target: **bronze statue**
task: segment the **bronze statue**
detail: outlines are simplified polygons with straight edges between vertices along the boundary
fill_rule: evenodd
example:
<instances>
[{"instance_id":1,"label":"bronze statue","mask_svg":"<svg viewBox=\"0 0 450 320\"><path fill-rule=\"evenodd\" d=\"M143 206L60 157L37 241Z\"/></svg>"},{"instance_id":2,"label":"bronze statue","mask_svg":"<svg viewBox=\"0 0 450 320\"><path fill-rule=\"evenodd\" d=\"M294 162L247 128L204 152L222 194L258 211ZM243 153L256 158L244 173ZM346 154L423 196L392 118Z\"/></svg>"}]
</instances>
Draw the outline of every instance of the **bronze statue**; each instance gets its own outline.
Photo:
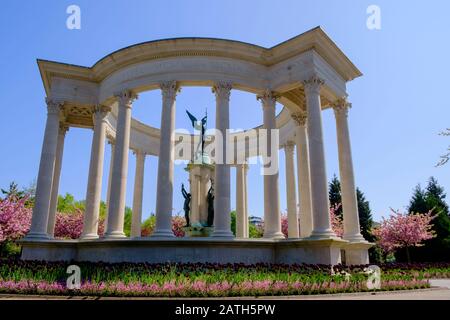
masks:
<instances>
[{"instance_id":1,"label":"bronze statue","mask_svg":"<svg viewBox=\"0 0 450 320\"><path fill-rule=\"evenodd\" d=\"M201 133L201 140L196 150L196 156L199 152L199 148L201 147L201 159L203 159L204 148L205 142L205 136L207 120L207 114L203 117L201 121L198 121L196 117L192 115L189 111L185 110L188 115L192 123L193 128L200 131Z\"/></svg>"},{"instance_id":2,"label":"bronze statue","mask_svg":"<svg viewBox=\"0 0 450 320\"><path fill-rule=\"evenodd\" d=\"M189 217L190 213L190 208L191 194L187 192L184 186L184 184L182 184L182 188L181 191L184 198L185 199L183 208L185 213L186 227L189 227L190 225L190 221Z\"/></svg>"},{"instance_id":3,"label":"bronze statue","mask_svg":"<svg viewBox=\"0 0 450 320\"><path fill-rule=\"evenodd\" d=\"M207 198L208 207L207 226L209 227L213 226L214 220L214 191L212 181L211 182L211 186L208 191Z\"/></svg>"}]
</instances>

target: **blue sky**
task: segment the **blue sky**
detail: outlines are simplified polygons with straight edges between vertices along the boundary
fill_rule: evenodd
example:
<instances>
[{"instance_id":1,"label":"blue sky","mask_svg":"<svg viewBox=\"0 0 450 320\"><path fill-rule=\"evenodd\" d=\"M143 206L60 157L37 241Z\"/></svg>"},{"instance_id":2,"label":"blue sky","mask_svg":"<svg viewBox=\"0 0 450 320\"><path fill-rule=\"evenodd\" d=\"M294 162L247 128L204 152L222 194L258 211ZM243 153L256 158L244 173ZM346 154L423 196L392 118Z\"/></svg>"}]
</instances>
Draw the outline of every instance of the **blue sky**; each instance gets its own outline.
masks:
<instances>
[{"instance_id":1,"label":"blue sky","mask_svg":"<svg viewBox=\"0 0 450 320\"><path fill-rule=\"evenodd\" d=\"M450 166L435 168L435 164L450 142L447 138L438 136L439 132L449 126L450 101L442 95L448 91L449 57L450 50L448 17L450 6L449 1L383 1L379 0L309 1L163 1L50 0L46 1L3 1L0 13L1 61L0 85L1 99L0 136L2 140L0 162L0 186L4 188L13 180L27 187L37 175L46 115L44 90L36 62L38 58L90 66L105 55L126 46L154 39L195 36L233 39L270 47L320 25L365 75L348 85L349 100L354 104L349 116L356 181L370 202L376 220L387 214L390 207L402 209L408 204L413 187L419 182L423 185L430 176L435 176L446 189L450 191ZM78 199L85 199L92 130L71 129L67 135L59 193L71 192ZM213 120L215 104L210 88L184 88L177 100L176 127L190 128L184 112L186 108L201 115L206 107ZM231 128L249 128L262 123L261 107L252 94L233 90L231 100ZM133 107L133 116L147 124L159 127L161 104L160 92L143 93ZM328 109L323 115L328 177L338 172L337 152L334 116ZM148 156L145 169L144 216L155 210L157 159ZM249 212L254 215L262 215L262 178L257 167L251 167L249 174ZM366 9L373 3L381 8L382 30L369 30L366 26ZM81 9L81 30L67 30L66 25L66 7L76 3ZM182 166L176 166L174 206L178 211L182 209L182 197L177 187L188 180ZM135 160L130 152L127 204L131 206ZM281 209L286 209L284 167L281 165L280 178ZM104 200L110 154L106 148L103 198ZM232 183L232 208L234 208L234 183ZM284 164L284 155L281 151L280 163Z\"/></svg>"}]
</instances>

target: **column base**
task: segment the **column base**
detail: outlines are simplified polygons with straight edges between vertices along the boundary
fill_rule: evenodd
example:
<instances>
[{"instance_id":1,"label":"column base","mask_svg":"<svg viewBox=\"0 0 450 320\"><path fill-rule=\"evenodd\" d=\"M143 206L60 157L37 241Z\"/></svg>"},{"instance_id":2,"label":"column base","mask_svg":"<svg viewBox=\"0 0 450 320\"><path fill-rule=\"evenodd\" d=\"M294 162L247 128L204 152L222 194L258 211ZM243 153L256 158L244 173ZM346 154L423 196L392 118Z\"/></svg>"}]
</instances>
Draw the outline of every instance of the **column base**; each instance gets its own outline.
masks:
<instances>
[{"instance_id":1,"label":"column base","mask_svg":"<svg viewBox=\"0 0 450 320\"><path fill-rule=\"evenodd\" d=\"M216 230L212 233L211 237L218 238L234 238L234 234L229 230Z\"/></svg>"},{"instance_id":2,"label":"column base","mask_svg":"<svg viewBox=\"0 0 450 320\"><path fill-rule=\"evenodd\" d=\"M173 238L176 236L172 233L174 232L170 229L159 229L161 230L156 230L149 236L152 238Z\"/></svg>"},{"instance_id":3,"label":"column base","mask_svg":"<svg viewBox=\"0 0 450 320\"><path fill-rule=\"evenodd\" d=\"M361 243L362 242L366 242L368 243L364 237L360 234L353 234L345 235L344 233L343 238L343 239L348 241L352 243L355 242Z\"/></svg>"},{"instance_id":4,"label":"column base","mask_svg":"<svg viewBox=\"0 0 450 320\"><path fill-rule=\"evenodd\" d=\"M91 234L82 234L80 237L81 240L94 240L99 239L99 238L98 234L94 233L89 233Z\"/></svg>"},{"instance_id":5,"label":"column base","mask_svg":"<svg viewBox=\"0 0 450 320\"><path fill-rule=\"evenodd\" d=\"M369 264L369 257L368 250L375 244L364 241L362 242L356 242L350 243L345 246L345 265L365 265Z\"/></svg>"},{"instance_id":6,"label":"column base","mask_svg":"<svg viewBox=\"0 0 450 320\"><path fill-rule=\"evenodd\" d=\"M43 232L30 232L23 238L26 240L49 240L54 238L52 237L50 237L47 233Z\"/></svg>"},{"instance_id":7,"label":"column base","mask_svg":"<svg viewBox=\"0 0 450 320\"><path fill-rule=\"evenodd\" d=\"M265 233L263 236L263 238L268 239L284 239L286 238L284 234L281 232L272 232L270 233Z\"/></svg>"},{"instance_id":8,"label":"column base","mask_svg":"<svg viewBox=\"0 0 450 320\"><path fill-rule=\"evenodd\" d=\"M106 233L102 238L106 240L109 239L117 239L126 238L126 235L121 231L112 231L114 232Z\"/></svg>"},{"instance_id":9,"label":"column base","mask_svg":"<svg viewBox=\"0 0 450 320\"><path fill-rule=\"evenodd\" d=\"M314 240L331 239L335 239L342 240L341 238L337 237L335 233L330 229L326 229L328 230L313 230L310 236L304 239L310 240Z\"/></svg>"}]
</instances>

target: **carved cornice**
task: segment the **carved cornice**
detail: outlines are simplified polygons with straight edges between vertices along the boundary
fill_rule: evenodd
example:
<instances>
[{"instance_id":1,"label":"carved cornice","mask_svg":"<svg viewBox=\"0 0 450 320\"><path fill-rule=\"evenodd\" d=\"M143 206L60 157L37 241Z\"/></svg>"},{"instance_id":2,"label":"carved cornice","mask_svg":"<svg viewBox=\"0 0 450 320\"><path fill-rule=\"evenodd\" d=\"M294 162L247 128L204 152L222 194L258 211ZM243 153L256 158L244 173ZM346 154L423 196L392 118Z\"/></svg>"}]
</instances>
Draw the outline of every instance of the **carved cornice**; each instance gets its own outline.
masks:
<instances>
[{"instance_id":1,"label":"carved cornice","mask_svg":"<svg viewBox=\"0 0 450 320\"><path fill-rule=\"evenodd\" d=\"M225 81L216 82L212 89L212 92L216 95L216 99L221 100L225 100L229 101L232 88L232 83L230 82Z\"/></svg>"},{"instance_id":2,"label":"carved cornice","mask_svg":"<svg viewBox=\"0 0 450 320\"><path fill-rule=\"evenodd\" d=\"M303 110L301 111L299 111L291 115L291 117L295 122L298 126L305 126L307 122L307 112Z\"/></svg>"}]
</instances>

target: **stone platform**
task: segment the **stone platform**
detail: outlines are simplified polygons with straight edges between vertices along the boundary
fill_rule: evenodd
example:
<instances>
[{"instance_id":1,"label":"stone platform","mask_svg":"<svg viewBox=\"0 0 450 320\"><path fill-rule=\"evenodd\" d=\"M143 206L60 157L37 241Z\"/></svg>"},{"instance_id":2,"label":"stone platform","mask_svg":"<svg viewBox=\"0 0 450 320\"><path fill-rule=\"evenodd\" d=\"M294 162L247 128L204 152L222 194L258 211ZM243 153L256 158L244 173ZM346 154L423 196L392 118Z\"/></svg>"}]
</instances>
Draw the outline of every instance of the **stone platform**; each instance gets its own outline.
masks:
<instances>
[{"instance_id":1,"label":"stone platform","mask_svg":"<svg viewBox=\"0 0 450 320\"><path fill-rule=\"evenodd\" d=\"M360 254L354 254L355 250L359 252L360 246L353 249L354 245L346 241L338 239L310 240L306 239L284 240L258 239L228 239L202 238L165 239L141 238L126 238L128 239L110 240L22 240L22 260L28 260L114 262L135 262L164 263L168 262L185 263L207 262L212 263L243 263L247 264L260 263L279 263L290 264L299 263L335 265L342 262L341 257L341 250L346 251L347 264L368 264L368 255ZM350 256L353 261L347 261Z\"/></svg>"}]
</instances>

